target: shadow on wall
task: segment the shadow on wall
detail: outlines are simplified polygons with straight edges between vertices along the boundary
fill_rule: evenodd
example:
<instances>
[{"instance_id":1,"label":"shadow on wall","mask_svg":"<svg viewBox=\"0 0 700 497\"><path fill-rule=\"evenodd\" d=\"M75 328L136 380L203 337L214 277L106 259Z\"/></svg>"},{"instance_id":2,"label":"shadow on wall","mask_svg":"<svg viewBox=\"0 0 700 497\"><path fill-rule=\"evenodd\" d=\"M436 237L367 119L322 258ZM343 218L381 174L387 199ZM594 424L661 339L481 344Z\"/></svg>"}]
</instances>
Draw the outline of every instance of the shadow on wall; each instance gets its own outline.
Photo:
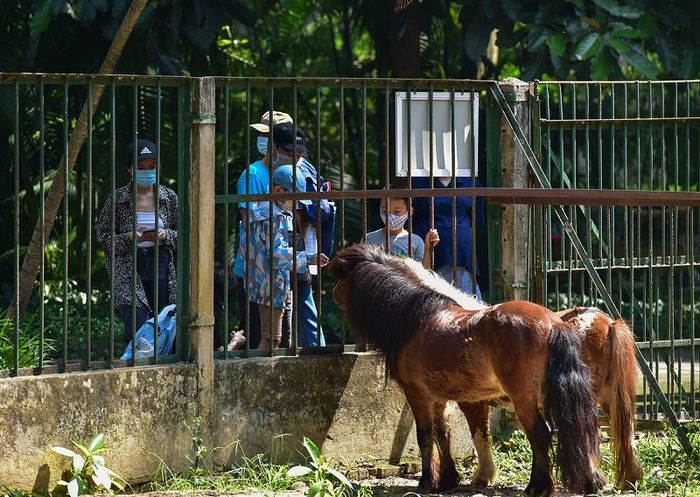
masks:
<instances>
[{"instance_id":1,"label":"shadow on wall","mask_svg":"<svg viewBox=\"0 0 700 497\"><path fill-rule=\"evenodd\" d=\"M341 408L341 401L352 386L357 355L306 357L302 359L289 357L250 359L217 363L215 371L215 411L220 415L213 425L215 445L218 449L214 465L229 467L241 462L242 457L262 453L270 453L276 463L305 460L300 450L303 437L308 436L321 448L329 436ZM304 362L304 367L289 367L300 363Z\"/></svg>"}]
</instances>

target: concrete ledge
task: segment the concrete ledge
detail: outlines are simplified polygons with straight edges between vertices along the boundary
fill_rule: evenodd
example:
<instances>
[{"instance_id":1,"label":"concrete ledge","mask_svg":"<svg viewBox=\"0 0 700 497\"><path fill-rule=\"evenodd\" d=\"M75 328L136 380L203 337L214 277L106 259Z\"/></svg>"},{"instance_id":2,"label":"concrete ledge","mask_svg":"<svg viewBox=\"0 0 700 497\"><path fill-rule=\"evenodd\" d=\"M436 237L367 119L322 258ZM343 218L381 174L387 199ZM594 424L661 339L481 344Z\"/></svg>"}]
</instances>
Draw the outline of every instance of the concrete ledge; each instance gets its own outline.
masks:
<instances>
[{"instance_id":1,"label":"concrete ledge","mask_svg":"<svg viewBox=\"0 0 700 497\"><path fill-rule=\"evenodd\" d=\"M278 463L304 460L301 443L304 434L313 439L327 456L346 464L380 460L395 463L418 458L413 418L402 393L393 381L385 382L383 361L374 353L340 355L243 359L216 362L212 422L214 446L209 448L216 468L235 465L243 457L267 451ZM50 450L55 445L70 447L72 440L85 440L100 432L105 434L107 446L113 449L106 454L108 465L131 482L145 481L155 473L161 458L173 471L183 470L188 463L185 456L192 452L191 434L182 422L192 425L196 417L197 370L194 364L172 365L29 377L0 380L0 484L31 490L39 473L43 482L39 488L53 487L67 461ZM453 448L456 456L472 450L465 420L457 409L452 409Z\"/></svg>"},{"instance_id":2,"label":"concrete ledge","mask_svg":"<svg viewBox=\"0 0 700 497\"><path fill-rule=\"evenodd\" d=\"M0 455L0 484L31 490L40 469L43 479L50 480L52 489L68 459L50 451L52 446L72 447L72 440L85 441L99 432L106 434L106 446L112 448L106 455L109 466L128 479L142 479L152 474L159 464L155 454L177 467L191 448L190 436L182 421L195 419L196 369L194 365L160 366L29 377L0 380ZM45 488L45 482L40 484L40 488Z\"/></svg>"}]
</instances>

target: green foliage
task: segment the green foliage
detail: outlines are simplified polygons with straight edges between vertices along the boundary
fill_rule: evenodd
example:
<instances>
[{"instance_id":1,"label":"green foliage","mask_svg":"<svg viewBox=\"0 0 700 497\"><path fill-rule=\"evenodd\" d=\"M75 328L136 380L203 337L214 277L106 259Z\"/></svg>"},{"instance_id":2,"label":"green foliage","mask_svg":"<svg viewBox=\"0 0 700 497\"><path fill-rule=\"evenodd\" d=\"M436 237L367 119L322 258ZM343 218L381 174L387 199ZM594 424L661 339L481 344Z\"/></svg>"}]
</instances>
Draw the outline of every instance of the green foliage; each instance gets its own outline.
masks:
<instances>
[{"instance_id":1,"label":"green foliage","mask_svg":"<svg viewBox=\"0 0 700 497\"><path fill-rule=\"evenodd\" d=\"M71 497L77 497L81 495L90 495L98 493L107 493L111 494L124 489L124 480L106 466L103 453L109 450L104 445L104 434L99 434L91 439L87 447L74 440L73 444L79 452L59 446L51 448L53 451L71 459L71 465L63 471L61 479L52 494L55 497L62 495L67 495Z\"/></svg>"},{"instance_id":2,"label":"green foliage","mask_svg":"<svg viewBox=\"0 0 700 497\"><path fill-rule=\"evenodd\" d=\"M36 316L32 315L25 318L19 326L18 343L18 364L19 368L30 368L39 366L40 358L40 344L39 335L31 331L33 322ZM14 368L15 346L15 332L14 321L5 315L5 311L0 311L0 370L8 370ZM50 339L44 339L44 353L48 354L55 350L53 345L54 341Z\"/></svg>"},{"instance_id":3,"label":"green foliage","mask_svg":"<svg viewBox=\"0 0 700 497\"><path fill-rule=\"evenodd\" d=\"M700 494L700 465L697 458L700 453L700 425L696 422L686 425L691 443L694 448L694 459L689 459L681 448L673 431L669 428L659 433L643 433L636 445L638 458L644 471L644 477L635 490L635 493L661 492L668 495L681 496L692 496ZM531 467L531 450L526 437L521 430L515 430L512 436L494 439L494 460L499 471L497 486L525 485L528 481ZM613 482L613 472L612 457L609 441L601 444L602 470L608 479Z\"/></svg>"},{"instance_id":4,"label":"green foliage","mask_svg":"<svg viewBox=\"0 0 700 497\"><path fill-rule=\"evenodd\" d=\"M502 485L527 484L530 475L532 458L530 445L526 437L523 432L518 429L512 432L510 437L502 437L494 439L494 461L498 470L497 485Z\"/></svg>"},{"instance_id":5,"label":"green foliage","mask_svg":"<svg viewBox=\"0 0 700 497\"><path fill-rule=\"evenodd\" d=\"M32 492L11 488L7 487L3 487L0 491L0 497L45 497L38 494Z\"/></svg>"},{"instance_id":6,"label":"green foliage","mask_svg":"<svg viewBox=\"0 0 700 497\"><path fill-rule=\"evenodd\" d=\"M329 463L322 455L318 447L309 438L304 437L303 444L310 458L310 466L297 465L288 470L287 475L292 478L304 478L309 484L309 488L307 493L308 497L334 497L360 495L363 493L363 487L355 488L351 482L340 472L331 467Z\"/></svg>"},{"instance_id":7,"label":"green foliage","mask_svg":"<svg viewBox=\"0 0 700 497\"><path fill-rule=\"evenodd\" d=\"M155 491L183 491L214 490L218 492L237 492L254 490L258 491L275 493L291 489L293 485L293 479L287 476L288 465L280 465L270 462L268 454L258 454L252 457L247 457L243 453L240 457L241 463L230 470L218 475L213 475L200 470L194 471L189 470L183 474L176 474L161 460L153 480L148 487Z\"/></svg>"},{"instance_id":8,"label":"green foliage","mask_svg":"<svg viewBox=\"0 0 700 497\"><path fill-rule=\"evenodd\" d=\"M647 492L666 492L670 495L700 495L700 444L700 424L696 422L686 426L691 444L694 448L695 461L686 456L673 432L669 427L664 434L650 434L642 438L637 446L638 455L645 469L645 477L642 483L638 486L637 490Z\"/></svg>"},{"instance_id":9,"label":"green foliage","mask_svg":"<svg viewBox=\"0 0 700 497\"><path fill-rule=\"evenodd\" d=\"M68 286L72 288L68 294L67 317L68 360L85 358L85 341L87 334L86 307L87 293L75 288L75 282L69 281ZM92 315L90 332L91 336L93 358L97 360L105 360L109 357L110 335L110 314L109 301L104 291L98 290L92 290ZM50 297L45 305L45 334L54 344L63 343L64 319L62 285L51 286L57 290L50 290ZM123 323L116 317L111 321L114 327L115 343L116 348L120 348L123 329ZM61 355L55 347L50 357L60 359Z\"/></svg>"}]
</instances>

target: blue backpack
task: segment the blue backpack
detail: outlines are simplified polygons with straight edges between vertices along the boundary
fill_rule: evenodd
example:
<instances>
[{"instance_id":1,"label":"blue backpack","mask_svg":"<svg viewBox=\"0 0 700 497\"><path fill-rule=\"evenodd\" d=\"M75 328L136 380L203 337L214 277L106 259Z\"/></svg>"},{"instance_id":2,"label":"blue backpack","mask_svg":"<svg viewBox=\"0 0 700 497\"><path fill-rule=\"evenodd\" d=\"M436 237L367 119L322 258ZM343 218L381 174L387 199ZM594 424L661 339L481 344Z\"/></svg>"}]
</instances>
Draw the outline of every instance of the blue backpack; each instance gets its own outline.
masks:
<instances>
[{"instance_id":1,"label":"blue backpack","mask_svg":"<svg viewBox=\"0 0 700 497\"><path fill-rule=\"evenodd\" d=\"M172 351L176 334L176 304L164 307L157 317L158 321L158 356L169 355ZM154 319L150 317L135 334L136 350L135 359L139 359L154 356ZM133 355L132 350L132 342L130 342L120 360L131 360Z\"/></svg>"},{"instance_id":2,"label":"blue backpack","mask_svg":"<svg viewBox=\"0 0 700 497\"><path fill-rule=\"evenodd\" d=\"M321 251L329 257L331 257L333 249L334 236L336 213L336 206L334 202L324 199L319 200L313 200L311 205L300 205L311 223L318 230L320 225L321 239L318 241L321 247ZM320 183L316 184L319 178L314 166L304 158L299 161L298 165L305 175L307 192L317 192L330 191L330 182L324 182L323 177L320 177Z\"/></svg>"}]
</instances>

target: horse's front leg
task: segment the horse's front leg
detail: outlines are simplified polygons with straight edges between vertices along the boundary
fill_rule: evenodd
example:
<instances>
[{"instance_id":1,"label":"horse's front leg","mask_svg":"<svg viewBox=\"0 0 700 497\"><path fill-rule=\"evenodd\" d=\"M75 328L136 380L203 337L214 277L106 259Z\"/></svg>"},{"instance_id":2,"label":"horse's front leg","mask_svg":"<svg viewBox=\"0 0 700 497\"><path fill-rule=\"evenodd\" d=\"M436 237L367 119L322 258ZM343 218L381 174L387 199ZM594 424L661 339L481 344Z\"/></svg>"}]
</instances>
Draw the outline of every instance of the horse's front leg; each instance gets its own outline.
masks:
<instances>
[{"instance_id":1,"label":"horse's front leg","mask_svg":"<svg viewBox=\"0 0 700 497\"><path fill-rule=\"evenodd\" d=\"M438 467L439 462L434 459L434 441L432 417L432 402L419 393L411 394L406 388L405 391L406 396L413 413L416 423L417 442L421 454L422 470L422 474L419 483L419 489L424 491L431 492L438 491L440 481Z\"/></svg>"},{"instance_id":2,"label":"horse's front leg","mask_svg":"<svg viewBox=\"0 0 700 497\"><path fill-rule=\"evenodd\" d=\"M492 443L489 431L489 420L490 408L488 404L484 402L474 403L460 402L459 406L466 418L470 429L475 450L476 450L478 459L478 467L472 479L472 485L481 487L490 485L496 482L497 470L493 458Z\"/></svg>"},{"instance_id":3,"label":"horse's front leg","mask_svg":"<svg viewBox=\"0 0 700 497\"><path fill-rule=\"evenodd\" d=\"M459 483L459 475L455 467L454 461L451 455L451 448L449 427L444 415L446 402L433 402L433 410L432 414L433 418L435 436L435 440L437 444L440 462L439 473L438 491L445 491L456 487Z\"/></svg>"}]
</instances>

